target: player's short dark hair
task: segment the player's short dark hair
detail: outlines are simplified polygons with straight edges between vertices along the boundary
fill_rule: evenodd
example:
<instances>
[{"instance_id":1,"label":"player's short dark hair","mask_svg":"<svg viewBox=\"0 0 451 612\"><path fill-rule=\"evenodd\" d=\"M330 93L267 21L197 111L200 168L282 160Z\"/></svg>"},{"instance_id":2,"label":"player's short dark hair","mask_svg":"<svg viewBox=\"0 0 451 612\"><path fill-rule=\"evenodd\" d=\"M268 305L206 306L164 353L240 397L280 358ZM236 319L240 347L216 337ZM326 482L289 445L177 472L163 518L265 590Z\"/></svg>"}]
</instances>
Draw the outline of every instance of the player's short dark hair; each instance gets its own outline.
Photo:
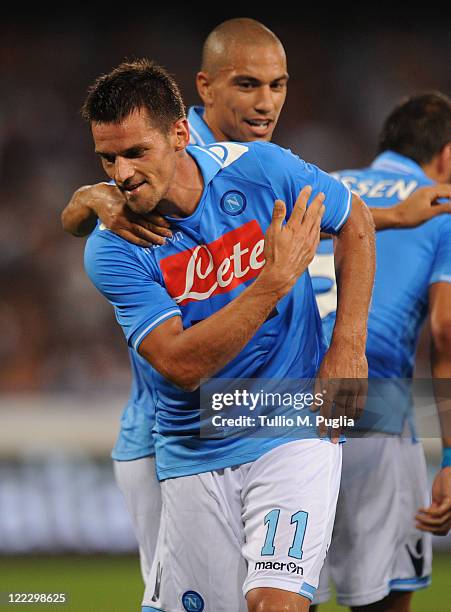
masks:
<instances>
[{"instance_id":1,"label":"player's short dark hair","mask_svg":"<svg viewBox=\"0 0 451 612\"><path fill-rule=\"evenodd\" d=\"M184 103L177 84L165 69L149 59L142 58L123 62L109 73L101 76L88 88L87 95L81 111L82 117L89 122L110 123L118 123L125 119L132 112L141 109L146 109L152 124L167 133L171 125L178 120L186 116Z\"/></svg>"},{"instance_id":2,"label":"player's short dark hair","mask_svg":"<svg viewBox=\"0 0 451 612\"><path fill-rule=\"evenodd\" d=\"M420 165L430 162L434 156L440 152L446 144L451 143L451 99L440 92L432 91L415 95L400 103L391 113L385 121L380 134L378 144L378 152L389 150L393 151L412 159Z\"/></svg>"}]
</instances>

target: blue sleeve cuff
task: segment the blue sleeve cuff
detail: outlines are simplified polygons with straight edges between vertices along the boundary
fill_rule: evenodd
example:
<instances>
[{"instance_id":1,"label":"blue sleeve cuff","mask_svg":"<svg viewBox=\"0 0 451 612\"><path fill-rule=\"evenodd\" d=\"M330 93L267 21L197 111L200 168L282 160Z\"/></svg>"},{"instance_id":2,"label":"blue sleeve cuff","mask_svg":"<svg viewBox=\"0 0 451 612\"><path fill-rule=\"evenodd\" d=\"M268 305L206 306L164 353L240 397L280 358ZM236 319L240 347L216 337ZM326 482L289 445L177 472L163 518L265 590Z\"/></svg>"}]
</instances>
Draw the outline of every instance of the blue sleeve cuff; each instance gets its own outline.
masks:
<instances>
[{"instance_id":1,"label":"blue sleeve cuff","mask_svg":"<svg viewBox=\"0 0 451 612\"><path fill-rule=\"evenodd\" d=\"M443 468L447 467L451 467L451 447L447 447L443 449L441 468L442 467Z\"/></svg>"},{"instance_id":2,"label":"blue sleeve cuff","mask_svg":"<svg viewBox=\"0 0 451 612\"><path fill-rule=\"evenodd\" d=\"M156 318L155 318L149 323L145 325L143 329L138 329L133 335L133 339L131 339L131 344L134 350L138 352L139 347L144 338L156 327L168 319L175 316L182 316L181 311L177 308L173 308L166 311L161 314Z\"/></svg>"}]
</instances>

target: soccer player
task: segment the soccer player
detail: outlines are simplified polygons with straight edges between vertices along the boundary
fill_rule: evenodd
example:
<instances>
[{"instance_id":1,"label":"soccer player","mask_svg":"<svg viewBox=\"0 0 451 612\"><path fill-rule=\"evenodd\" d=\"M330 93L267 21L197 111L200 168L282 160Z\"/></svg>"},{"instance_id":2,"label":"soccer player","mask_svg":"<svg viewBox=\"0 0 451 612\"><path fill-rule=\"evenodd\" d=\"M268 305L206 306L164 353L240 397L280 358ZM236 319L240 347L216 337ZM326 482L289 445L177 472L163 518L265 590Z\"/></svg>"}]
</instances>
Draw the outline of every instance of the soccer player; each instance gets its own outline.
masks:
<instances>
[{"instance_id":1,"label":"soccer player","mask_svg":"<svg viewBox=\"0 0 451 612\"><path fill-rule=\"evenodd\" d=\"M196 78L197 89L204 105L189 109L190 140L192 144L211 144L216 141L235 141L270 140L286 96L288 74L284 49L280 41L271 31L255 20L241 18L226 21L215 28L205 40L202 57L202 68ZM140 548L140 553L143 576L147 576L155 546L159 520L160 492L153 465L153 442L149 433L154 425L152 390L147 388L144 380L138 376L136 364L141 358L133 351L129 351L132 365L132 394L123 415L121 430L113 455L116 477L132 518ZM101 184L82 188L76 192L63 213L64 228L75 235L84 236L92 231L96 224L98 215L105 226L138 245L147 246L164 243L164 239L172 236L168 222L159 215L136 216L128 207L123 193L113 185ZM437 214L451 210L450 206L433 207L434 194L427 188L418 190L405 201L389 208L372 210L377 228L390 227L415 226Z\"/></svg>"},{"instance_id":2,"label":"soccer player","mask_svg":"<svg viewBox=\"0 0 451 612\"><path fill-rule=\"evenodd\" d=\"M446 534L451 527L451 428L442 427L444 452L443 465L435 478L432 490L432 503L428 503L426 469L423 451L415 436L407 435L411 397L405 381L412 378L416 347L421 325L429 311L431 319L432 343L432 376L438 379L451 378L451 217L445 215L434 218L418 228L378 232L376 241L377 263L374 289L368 324L367 354L370 378L374 379L376 393L380 392L379 407L370 403L359 427L366 427L378 437L348 440L343 451L343 473L332 542L328 556L328 566L336 586L338 602L355 610L409 610L412 592L430 584L431 555L430 533ZM378 155L369 168L339 171L336 176L374 208L389 209L396 200L422 187L430 190L434 198L451 195L435 183L451 181L451 100L437 91L413 96L399 104L386 119L379 138ZM331 241L322 241L317 258L310 267L323 317L323 326L327 336L331 338L335 317L333 246ZM323 577L317 595L318 603L328 599L327 580ZM384 406L384 389L395 395Z\"/></svg>"},{"instance_id":3,"label":"soccer player","mask_svg":"<svg viewBox=\"0 0 451 612\"><path fill-rule=\"evenodd\" d=\"M187 610L187 605L227 611L240 608L236 571L243 557L248 565L243 588L250 612L263 609L308 610L330 538L339 482L341 446L319 436L308 424L270 436L235 435L233 428L224 427L216 437L204 439L198 429L203 423L197 390L203 378L291 379L334 378L356 381L345 400L354 416L363 388L357 380L366 378L365 337L374 263L372 218L363 204L343 184L284 150L268 143L226 144L187 148L190 132L177 86L161 68L145 60L124 64L97 80L90 89L82 112L91 125L94 143L105 171L127 198L128 206L136 213L156 211L169 217L176 231L172 240L154 249L141 249L98 225L86 244L85 265L91 280L113 305L130 347L152 365L152 385L157 401L155 429L157 470L163 488L163 516L156 553L144 601L145 609ZM337 266L340 272L339 295L334 338L324 356L321 326L307 268L322 229L336 235Z\"/></svg>"},{"instance_id":4,"label":"soccer player","mask_svg":"<svg viewBox=\"0 0 451 612\"><path fill-rule=\"evenodd\" d=\"M198 89L206 104L205 115L203 107L192 107L188 114L190 129L190 142L194 144L210 144L218 140L270 140L285 99L288 76L284 49L278 38L263 25L251 19L232 19L214 29L205 41L202 60L202 70L197 76ZM154 445L151 433L154 423L154 402L152 389L147 384L148 379L140 375L140 368L146 367L144 361L135 351L129 349L132 377L132 388L130 398L122 416L120 433L112 454L116 479L129 511L139 545L142 574L145 582L148 575L156 544L161 506L161 495L154 465ZM84 236L92 231L97 221L97 213L105 225L123 237L143 246L163 243L161 236L170 237L169 224L161 215L153 215L152 221L134 213L127 206L123 193L113 185L103 183L92 187L85 187L78 190L64 211L62 217L65 229L78 236ZM235 49L233 57L227 49Z\"/></svg>"}]
</instances>

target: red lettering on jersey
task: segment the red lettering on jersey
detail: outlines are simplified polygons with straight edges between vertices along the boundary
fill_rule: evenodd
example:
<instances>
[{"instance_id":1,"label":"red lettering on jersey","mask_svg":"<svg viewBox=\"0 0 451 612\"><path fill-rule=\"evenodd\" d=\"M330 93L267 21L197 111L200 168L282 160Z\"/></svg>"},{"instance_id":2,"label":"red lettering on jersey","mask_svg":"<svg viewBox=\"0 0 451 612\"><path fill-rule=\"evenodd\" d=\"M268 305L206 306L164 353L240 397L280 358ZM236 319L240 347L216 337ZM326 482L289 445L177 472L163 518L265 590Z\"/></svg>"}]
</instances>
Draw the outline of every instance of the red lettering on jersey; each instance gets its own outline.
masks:
<instances>
[{"instance_id":1,"label":"red lettering on jersey","mask_svg":"<svg viewBox=\"0 0 451 612\"><path fill-rule=\"evenodd\" d=\"M178 304L183 305L189 302L207 299L216 294L226 293L244 282L256 277L259 273L265 262L263 255L264 243L264 235L257 221L253 220L229 232L207 245L200 245L161 260L160 265L168 292Z\"/></svg>"}]
</instances>

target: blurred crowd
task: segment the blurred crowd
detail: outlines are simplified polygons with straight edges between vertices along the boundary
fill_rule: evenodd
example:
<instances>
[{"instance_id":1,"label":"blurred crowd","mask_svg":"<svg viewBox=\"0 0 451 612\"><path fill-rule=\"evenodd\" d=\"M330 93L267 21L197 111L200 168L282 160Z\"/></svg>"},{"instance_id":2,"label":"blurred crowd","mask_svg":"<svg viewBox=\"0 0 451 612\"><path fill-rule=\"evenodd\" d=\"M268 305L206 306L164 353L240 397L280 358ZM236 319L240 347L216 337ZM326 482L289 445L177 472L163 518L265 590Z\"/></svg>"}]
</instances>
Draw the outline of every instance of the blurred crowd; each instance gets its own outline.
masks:
<instances>
[{"instance_id":1,"label":"blurred crowd","mask_svg":"<svg viewBox=\"0 0 451 612\"><path fill-rule=\"evenodd\" d=\"M290 79L287 101L274 140L327 170L368 164L373 157L378 129L386 113L400 97L424 89L438 89L451 94L451 41L444 25L410 28L401 25L373 27L317 26L255 15L228 15L199 19L142 13L119 21L105 17L92 19L63 18L22 25L11 19L0 25L0 63L1 67L0 132L1 221L0 226L0 318L2 330L0 337L0 391L88 391L103 388L123 390L129 381L126 346L110 307L91 285L83 271L84 240L63 234L59 215L75 189L81 185L105 179L93 152L89 131L78 114L87 87L98 74L105 72L126 57L149 55L169 69L180 83L187 105L199 103L194 86L194 74L199 68L202 43L209 31L226 17L251 16L260 19L278 35L286 46Z\"/></svg>"}]
</instances>

